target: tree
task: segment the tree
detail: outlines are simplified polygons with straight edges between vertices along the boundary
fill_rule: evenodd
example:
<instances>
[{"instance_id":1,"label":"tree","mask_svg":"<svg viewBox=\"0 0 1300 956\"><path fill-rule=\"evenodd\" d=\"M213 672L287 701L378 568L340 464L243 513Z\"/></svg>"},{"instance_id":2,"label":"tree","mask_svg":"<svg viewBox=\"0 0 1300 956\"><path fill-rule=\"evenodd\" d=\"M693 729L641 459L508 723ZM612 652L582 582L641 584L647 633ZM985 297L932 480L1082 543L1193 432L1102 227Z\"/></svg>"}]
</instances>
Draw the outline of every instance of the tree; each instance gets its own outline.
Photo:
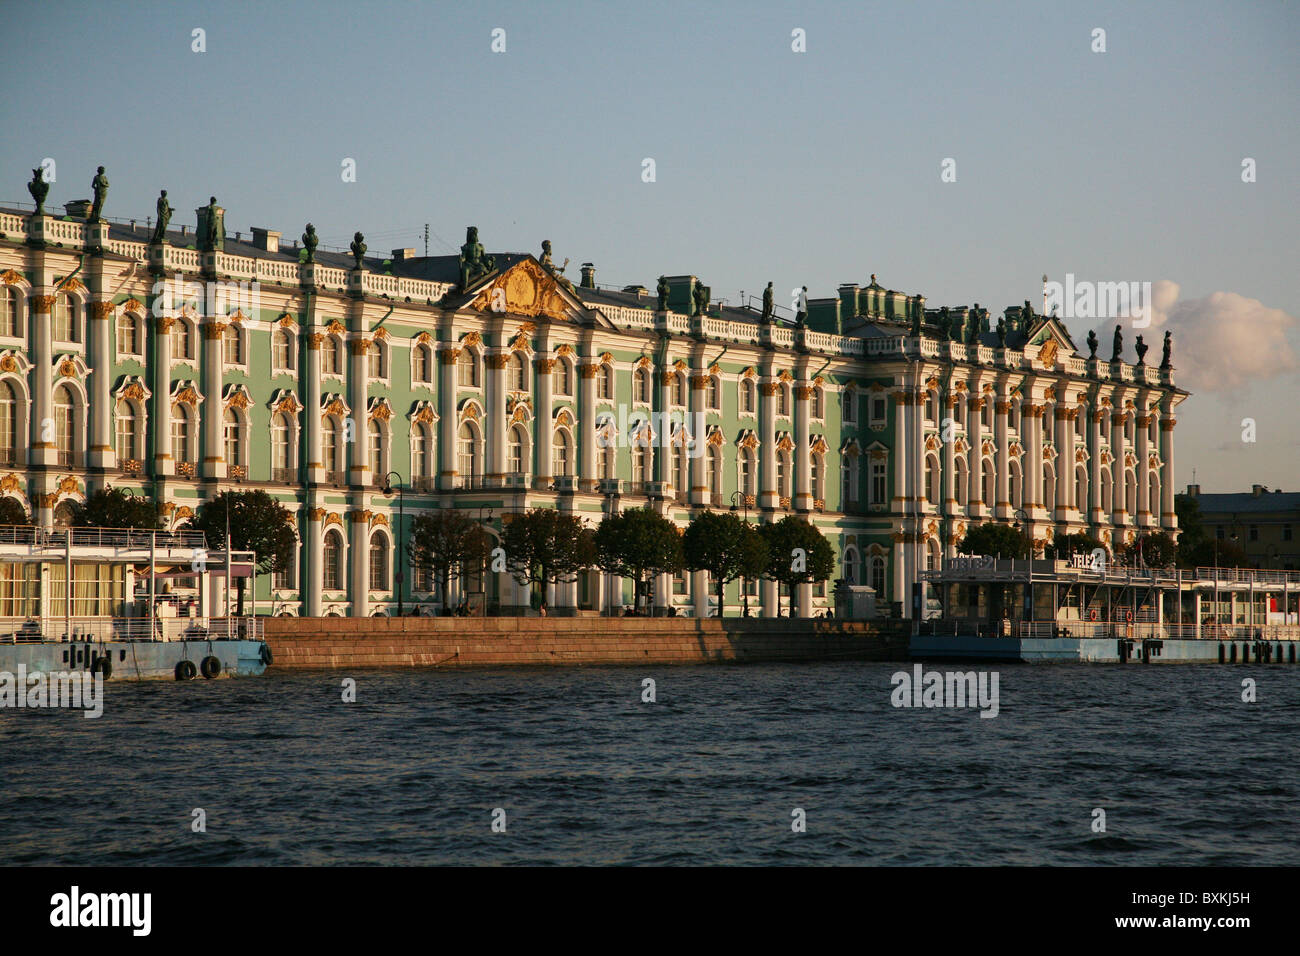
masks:
<instances>
[{"instance_id":1,"label":"tree","mask_svg":"<svg viewBox=\"0 0 1300 956\"><path fill-rule=\"evenodd\" d=\"M1140 557L1142 565L1154 568L1166 568L1172 566L1176 560L1177 549L1172 537L1163 531L1154 533L1144 533L1137 536L1132 544L1122 545L1116 549L1118 556L1122 556L1136 565Z\"/></svg>"},{"instance_id":2,"label":"tree","mask_svg":"<svg viewBox=\"0 0 1300 956\"><path fill-rule=\"evenodd\" d=\"M684 568L693 571L707 571L716 585L719 617L724 615L725 608L724 593L726 583L741 577L757 577L762 575L768 563L768 550L766 540L752 526L735 514L704 511L694 517L682 537Z\"/></svg>"},{"instance_id":3,"label":"tree","mask_svg":"<svg viewBox=\"0 0 1300 956\"><path fill-rule=\"evenodd\" d=\"M682 535L672 521L644 507L607 515L595 532L596 563L605 572L634 579L638 604L651 575L677 573L683 566Z\"/></svg>"},{"instance_id":4,"label":"tree","mask_svg":"<svg viewBox=\"0 0 1300 956\"><path fill-rule=\"evenodd\" d=\"M1018 528L1008 525L989 522L969 527L958 549L961 553L975 555L998 556L1002 558L1023 559L1028 558L1033 544L1027 535Z\"/></svg>"},{"instance_id":5,"label":"tree","mask_svg":"<svg viewBox=\"0 0 1300 956\"><path fill-rule=\"evenodd\" d=\"M575 580L579 572L592 566L596 557L592 533L587 530L578 516L548 508L537 508L515 514L505 523L502 540L507 568L519 584L541 588L539 606L545 606L547 586L551 584L569 583Z\"/></svg>"},{"instance_id":6,"label":"tree","mask_svg":"<svg viewBox=\"0 0 1300 956\"><path fill-rule=\"evenodd\" d=\"M769 556L764 576L787 586L793 599L796 587L800 584L826 580L834 573L835 555L830 543L820 531L806 519L795 515L788 515L777 522L762 525L759 530L767 545ZM780 601L778 592L778 617L780 613Z\"/></svg>"},{"instance_id":7,"label":"tree","mask_svg":"<svg viewBox=\"0 0 1300 956\"><path fill-rule=\"evenodd\" d=\"M478 520L465 512L451 509L441 511L420 513L410 522L407 545L410 568L430 572L438 582L445 613L450 611L447 605L451 573L465 565L479 566L489 557L491 539Z\"/></svg>"},{"instance_id":8,"label":"tree","mask_svg":"<svg viewBox=\"0 0 1300 956\"><path fill-rule=\"evenodd\" d=\"M91 494L84 504L74 504L72 522L74 526L106 528L149 530L160 530L163 525L161 505L155 500L130 494L121 489L103 488Z\"/></svg>"},{"instance_id":9,"label":"tree","mask_svg":"<svg viewBox=\"0 0 1300 956\"><path fill-rule=\"evenodd\" d=\"M8 496L0 497L0 525L27 525L31 523L26 509L18 499Z\"/></svg>"},{"instance_id":10,"label":"tree","mask_svg":"<svg viewBox=\"0 0 1300 956\"><path fill-rule=\"evenodd\" d=\"M1076 555L1091 556L1093 552L1099 549L1105 551L1105 547L1100 540L1084 532L1062 534L1059 530L1054 536L1052 550L1055 558L1059 560L1067 560Z\"/></svg>"},{"instance_id":11,"label":"tree","mask_svg":"<svg viewBox=\"0 0 1300 956\"><path fill-rule=\"evenodd\" d=\"M1186 494L1175 495L1175 512L1179 529L1179 536L1177 546L1177 562L1180 567L1191 568L1202 566L1196 559L1201 553L1208 553L1213 562L1213 544L1206 535L1197 498Z\"/></svg>"},{"instance_id":12,"label":"tree","mask_svg":"<svg viewBox=\"0 0 1300 956\"><path fill-rule=\"evenodd\" d=\"M209 549L255 552L257 573L265 573L283 570L292 562L297 545L293 516L281 503L262 490L223 492L203 505L192 523L192 528L203 532ZM246 578L237 580L238 612L242 616ZM227 514L229 518L230 542L226 542Z\"/></svg>"}]
</instances>

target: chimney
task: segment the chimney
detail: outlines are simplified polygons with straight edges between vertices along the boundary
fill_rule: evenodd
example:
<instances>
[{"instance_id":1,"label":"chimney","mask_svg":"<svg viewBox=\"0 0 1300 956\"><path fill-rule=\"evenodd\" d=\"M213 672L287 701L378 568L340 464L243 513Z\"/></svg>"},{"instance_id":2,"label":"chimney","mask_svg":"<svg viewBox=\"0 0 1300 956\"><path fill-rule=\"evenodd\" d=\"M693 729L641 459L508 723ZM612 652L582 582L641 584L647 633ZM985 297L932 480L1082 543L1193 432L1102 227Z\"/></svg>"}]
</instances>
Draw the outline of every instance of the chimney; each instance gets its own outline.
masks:
<instances>
[{"instance_id":1,"label":"chimney","mask_svg":"<svg viewBox=\"0 0 1300 956\"><path fill-rule=\"evenodd\" d=\"M581 266L581 279L580 286L584 288L595 288L595 268L593 263L589 262L584 262Z\"/></svg>"},{"instance_id":2,"label":"chimney","mask_svg":"<svg viewBox=\"0 0 1300 956\"><path fill-rule=\"evenodd\" d=\"M1195 498L1199 496L1200 492L1200 488L1199 484L1189 484L1187 488L1187 495L1190 497Z\"/></svg>"},{"instance_id":3,"label":"chimney","mask_svg":"<svg viewBox=\"0 0 1300 956\"><path fill-rule=\"evenodd\" d=\"M1264 486L1257 484L1252 484L1252 496L1258 498L1263 493L1265 493L1269 490Z\"/></svg>"},{"instance_id":4,"label":"chimney","mask_svg":"<svg viewBox=\"0 0 1300 956\"><path fill-rule=\"evenodd\" d=\"M392 250L391 257L393 261L406 260L412 260L417 257L415 248L399 248Z\"/></svg>"},{"instance_id":5,"label":"chimney","mask_svg":"<svg viewBox=\"0 0 1300 956\"><path fill-rule=\"evenodd\" d=\"M253 245L257 248L270 252L278 252L282 232L257 227L250 227Z\"/></svg>"}]
</instances>

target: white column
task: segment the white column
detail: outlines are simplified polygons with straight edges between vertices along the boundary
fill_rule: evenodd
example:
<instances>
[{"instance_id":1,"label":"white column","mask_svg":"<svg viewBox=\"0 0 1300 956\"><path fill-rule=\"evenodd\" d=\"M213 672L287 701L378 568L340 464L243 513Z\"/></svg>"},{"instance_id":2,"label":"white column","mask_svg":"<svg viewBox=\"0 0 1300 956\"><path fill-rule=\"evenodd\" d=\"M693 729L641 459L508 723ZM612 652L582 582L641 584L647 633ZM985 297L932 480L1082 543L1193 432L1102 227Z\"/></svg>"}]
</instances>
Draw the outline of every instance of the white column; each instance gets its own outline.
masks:
<instances>
[{"instance_id":1,"label":"white column","mask_svg":"<svg viewBox=\"0 0 1300 956\"><path fill-rule=\"evenodd\" d=\"M695 456L688 459L689 501L695 505L711 504L708 497L711 490L708 485L706 471L708 450L705 429L701 428L700 433L692 435L694 447L683 450ZM707 371L697 368L691 376L689 393L690 413L688 424L690 429L696 429L696 422L705 422L706 406L706 389L709 378ZM698 594L696 600L696 616L704 616L700 609Z\"/></svg>"},{"instance_id":2,"label":"white column","mask_svg":"<svg viewBox=\"0 0 1300 956\"><path fill-rule=\"evenodd\" d=\"M33 343L32 370L31 463L39 465L54 465L57 458L57 449L54 440L46 440L46 422L52 420L53 357L52 314L56 296L36 293L29 299L32 310L32 337Z\"/></svg>"},{"instance_id":3,"label":"white column","mask_svg":"<svg viewBox=\"0 0 1300 956\"><path fill-rule=\"evenodd\" d=\"M949 436L952 440L943 440L945 436L944 423L940 422L940 438L942 442L942 504L940 508L941 513L951 516L958 513L957 503L955 494L956 482L955 468L956 454L955 450L956 438L955 433ZM955 429L955 409L959 398L951 395L944 400L948 418L953 419L953 426Z\"/></svg>"},{"instance_id":4,"label":"white column","mask_svg":"<svg viewBox=\"0 0 1300 956\"><path fill-rule=\"evenodd\" d=\"M304 421L305 443L303 454L307 465L306 477L309 482L316 483L325 481L326 464L322 460L321 358L320 347L323 337L320 332L309 332L304 335L306 342L303 385L304 389ZM314 576L319 590L319 566L315 566ZM319 592L316 598L319 604Z\"/></svg>"},{"instance_id":5,"label":"white column","mask_svg":"<svg viewBox=\"0 0 1300 956\"><path fill-rule=\"evenodd\" d=\"M553 372L556 360L545 356L550 353L542 353L535 361L538 402L535 418L536 434L534 444L535 452L534 487L543 490L549 489L552 481L553 455Z\"/></svg>"},{"instance_id":6,"label":"white column","mask_svg":"<svg viewBox=\"0 0 1300 956\"><path fill-rule=\"evenodd\" d=\"M89 463L90 467L117 468L113 426L114 404L110 397L115 349L113 340L115 332L112 316L113 306L106 296L90 304L89 339L89 360L92 370L90 377Z\"/></svg>"},{"instance_id":7,"label":"white column","mask_svg":"<svg viewBox=\"0 0 1300 956\"><path fill-rule=\"evenodd\" d=\"M1056 477L1056 487L1055 502L1046 503L1051 507L1054 523L1061 524L1067 522L1070 518L1068 503L1074 500L1073 489L1074 480L1073 441L1070 425L1072 409L1066 408L1058 401L1054 411L1055 435L1054 442L1057 454L1055 463Z\"/></svg>"},{"instance_id":8,"label":"white column","mask_svg":"<svg viewBox=\"0 0 1300 956\"><path fill-rule=\"evenodd\" d=\"M781 384L769 375L760 377L760 448L759 489L758 504L760 508L774 509L779 505L780 490L777 486L776 413L777 395ZM764 613L768 616L769 605L765 596L764 601ZM775 613L774 602L770 612Z\"/></svg>"},{"instance_id":9,"label":"white column","mask_svg":"<svg viewBox=\"0 0 1300 956\"><path fill-rule=\"evenodd\" d=\"M982 466L982 410L985 400L975 396L967 402L967 438L969 445L967 461L968 467L968 506L971 517L980 517L984 510L981 506L989 505L983 501Z\"/></svg>"},{"instance_id":10,"label":"white column","mask_svg":"<svg viewBox=\"0 0 1300 956\"><path fill-rule=\"evenodd\" d=\"M1174 428L1177 422L1168 408L1160 421L1162 447L1161 454L1162 463L1161 476L1161 504L1160 527L1172 531L1177 528L1175 505L1174 440Z\"/></svg>"},{"instance_id":11,"label":"white column","mask_svg":"<svg viewBox=\"0 0 1300 956\"><path fill-rule=\"evenodd\" d=\"M506 436L508 421L506 406L506 379L505 369L510 357L509 347L502 349L491 349L485 357L487 383L486 392L486 408L484 424L487 449L486 478L490 485L500 485L506 470Z\"/></svg>"},{"instance_id":12,"label":"white column","mask_svg":"<svg viewBox=\"0 0 1300 956\"><path fill-rule=\"evenodd\" d=\"M1009 437L1008 416L1010 409L1010 401L1000 394L996 401L994 427L996 450L996 501L993 505L995 517L1009 519L1012 515L1013 507L1010 501L1009 481L1010 444Z\"/></svg>"},{"instance_id":13,"label":"white column","mask_svg":"<svg viewBox=\"0 0 1300 956\"><path fill-rule=\"evenodd\" d=\"M894 488L890 510L897 514L906 514L909 495L907 486L908 422L907 411L909 396L905 391L898 391L891 395L894 405L894 446L892 450L894 469Z\"/></svg>"},{"instance_id":14,"label":"white column","mask_svg":"<svg viewBox=\"0 0 1300 956\"><path fill-rule=\"evenodd\" d=\"M1102 465L1101 461L1102 447L1102 428L1106 414L1105 409L1099 406L1089 406L1087 413L1089 417L1089 474L1088 521L1092 526L1099 526L1106 523L1106 517L1102 510Z\"/></svg>"},{"instance_id":15,"label":"white column","mask_svg":"<svg viewBox=\"0 0 1300 956\"><path fill-rule=\"evenodd\" d=\"M201 474L210 478L224 478L227 473L227 464L224 459L222 385L223 355L223 344L222 337L227 324L218 321L217 316L205 316L203 324L201 368L202 372L202 387L205 399L199 412L203 457Z\"/></svg>"},{"instance_id":16,"label":"white column","mask_svg":"<svg viewBox=\"0 0 1300 956\"><path fill-rule=\"evenodd\" d=\"M444 491L453 490L456 485L457 439L458 425L456 407L456 363L461 350L449 344L439 350L440 374L439 400L440 404L439 435L439 488Z\"/></svg>"},{"instance_id":17,"label":"white column","mask_svg":"<svg viewBox=\"0 0 1300 956\"><path fill-rule=\"evenodd\" d=\"M150 426L152 431L154 454L154 475L159 476L175 475L175 462L171 453L171 441L170 358L170 334L175 321L171 316L152 314L152 309L163 298L156 295L150 303L151 317L154 327L154 334L151 341L152 352L149 358L149 369L152 392Z\"/></svg>"},{"instance_id":18,"label":"white column","mask_svg":"<svg viewBox=\"0 0 1300 956\"><path fill-rule=\"evenodd\" d=\"M304 615L314 617L321 616L323 609L322 595L323 575L323 532L322 521L325 510L317 506L308 509L305 530L305 545L306 567L302 576L305 592Z\"/></svg>"},{"instance_id":19,"label":"white column","mask_svg":"<svg viewBox=\"0 0 1300 956\"><path fill-rule=\"evenodd\" d=\"M579 423L575 433L578 446L578 486L581 491L592 492L596 490L598 477L597 456L596 413L595 409L596 377L600 369L599 364L579 364ZM601 603L599 587L597 593L597 603Z\"/></svg>"},{"instance_id":20,"label":"white column","mask_svg":"<svg viewBox=\"0 0 1300 956\"><path fill-rule=\"evenodd\" d=\"M1126 510L1126 487L1124 477L1124 426L1127 416L1122 412L1111 414L1111 436L1110 449L1112 457L1112 507L1111 522L1118 528L1125 524Z\"/></svg>"},{"instance_id":21,"label":"white column","mask_svg":"<svg viewBox=\"0 0 1300 956\"><path fill-rule=\"evenodd\" d=\"M808 511L812 510L810 430L809 423L810 403L813 387L801 382L794 387L794 413L795 447L792 457L792 467L794 471L794 486L793 507L799 511Z\"/></svg>"},{"instance_id":22,"label":"white column","mask_svg":"<svg viewBox=\"0 0 1300 956\"><path fill-rule=\"evenodd\" d=\"M349 339L350 367L348 398L354 423L354 441L350 450L349 484L365 487L382 476L372 475L369 461L368 400L368 352L372 343L361 335Z\"/></svg>"},{"instance_id":23,"label":"white column","mask_svg":"<svg viewBox=\"0 0 1300 956\"><path fill-rule=\"evenodd\" d=\"M369 554L368 523L364 510L357 509L350 511L349 547L348 551L350 570L350 604L352 617L360 618L369 617Z\"/></svg>"},{"instance_id":24,"label":"white column","mask_svg":"<svg viewBox=\"0 0 1300 956\"><path fill-rule=\"evenodd\" d=\"M1136 442L1137 468L1136 472L1137 490L1137 513L1136 520L1139 527L1147 528L1153 525L1151 510L1152 505L1159 505L1149 501L1150 454L1149 431L1153 416L1151 411L1145 410L1136 416Z\"/></svg>"}]
</instances>

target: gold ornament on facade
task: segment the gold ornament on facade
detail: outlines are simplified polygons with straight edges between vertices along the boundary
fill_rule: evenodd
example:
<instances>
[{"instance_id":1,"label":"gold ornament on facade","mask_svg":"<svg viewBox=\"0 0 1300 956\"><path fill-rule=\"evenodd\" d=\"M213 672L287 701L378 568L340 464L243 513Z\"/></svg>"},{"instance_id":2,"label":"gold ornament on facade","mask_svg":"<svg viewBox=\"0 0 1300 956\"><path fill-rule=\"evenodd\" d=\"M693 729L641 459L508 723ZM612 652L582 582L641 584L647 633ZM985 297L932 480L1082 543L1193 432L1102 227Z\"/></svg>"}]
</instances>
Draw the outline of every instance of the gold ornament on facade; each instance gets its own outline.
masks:
<instances>
[{"instance_id":1,"label":"gold ornament on facade","mask_svg":"<svg viewBox=\"0 0 1300 956\"><path fill-rule=\"evenodd\" d=\"M1039 352L1039 359L1045 368L1054 368L1059 346L1055 339L1049 339L1042 347Z\"/></svg>"},{"instance_id":2,"label":"gold ornament on facade","mask_svg":"<svg viewBox=\"0 0 1300 956\"><path fill-rule=\"evenodd\" d=\"M739 447L746 449L753 449L757 448L759 443L755 435L751 432L749 432L739 441Z\"/></svg>"},{"instance_id":3,"label":"gold ornament on facade","mask_svg":"<svg viewBox=\"0 0 1300 956\"><path fill-rule=\"evenodd\" d=\"M672 367L678 371L686 371L688 367L687 363L681 359L677 359L672 363Z\"/></svg>"},{"instance_id":4,"label":"gold ornament on facade","mask_svg":"<svg viewBox=\"0 0 1300 956\"><path fill-rule=\"evenodd\" d=\"M385 402L376 404L371 413L371 418L384 422L388 422L391 418L392 412L390 406Z\"/></svg>"},{"instance_id":5,"label":"gold ornament on facade","mask_svg":"<svg viewBox=\"0 0 1300 956\"><path fill-rule=\"evenodd\" d=\"M326 514L325 509L317 507L309 510L309 518L314 521L319 521L323 520Z\"/></svg>"},{"instance_id":6,"label":"gold ornament on facade","mask_svg":"<svg viewBox=\"0 0 1300 956\"><path fill-rule=\"evenodd\" d=\"M566 318L567 304L557 290L557 284L554 279L532 260L524 260L499 277L479 293L469 306L480 311L502 311L494 307L504 297L505 312L517 315L542 316L560 320Z\"/></svg>"},{"instance_id":7,"label":"gold ornament on facade","mask_svg":"<svg viewBox=\"0 0 1300 956\"><path fill-rule=\"evenodd\" d=\"M550 374L554 369L557 361L553 359L538 359L535 364L538 370L545 374Z\"/></svg>"},{"instance_id":8,"label":"gold ornament on facade","mask_svg":"<svg viewBox=\"0 0 1300 956\"><path fill-rule=\"evenodd\" d=\"M77 377L77 366L74 360L70 358L65 358L60 363L58 367L59 374L65 377Z\"/></svg>"},{"instance_id":9,"label":"gold ornament on facade","mask_svg":"<svg viewBox=\"0 0 1300 956\"><path fill-rule=\"evenodd\" d=\"M348 512L350 520L354 523L366 523L370 520L372 513L370 510L354 509Z\"/></svg>"},{"instance_id":10,"label":"gold ornament on facade","mask_svg":"<svg viewBox=\"0 0 1300 956\"><path fill-rule=\"evenodd\" d=\"M700 390L706 389L710 380L710 375L697 375L690 378L690 388Z\"/></svg>"},{"instance_id":11,"label":"gold ornament on facade","mask_svg":"<svg viewBox=\"0 0 1300 956\"><path fill-rule=\"evenodd\" d=\"M162 334L168 334L175 323L176 319L169 315L155 315L155 327L156 331Z\"/></svg>"},{"instance_id":12,"label":"gold ornament on facade","mask_svg":"<svg viewBox=\"0 0 1300 956\"><path fill-rule=\"evenodd\" d=\"M386 341L390 336L390 334L386 328L381 327L373 330L373 339L381 341Z\"/></svg>"},{"instance_id":13,"label":"gold ornament on facade","mask_svg":"<svg viewBox=\"0 0 1300 956\"><path fill-rule=\"evenodd\" d=\"M334 398L326 405L324 411L328 414L339 416L345 416L347 413L347 409L343 402L338 398Z\"/></svg>"},{"instance_id":14,"label":"gold ornament on facade","mask_svg":"<svg viewBox=\"0 0 1300 956\"><path fill-rule=\"evenodd\" d=\"M346 333L346 327L338 320L334 318L327 326L325 331L329 334L334 335L342 335Z\"/></svg>"},{"instance_id":15,"label":"gold ornament on facade","mask_svg":"<svg viewBox=\"0 0 1300 956\"><path fill-rule=\"evenodd\" d=\"M811 452L819 454L823 454L827 451L828 446L823 435L817 435L811 445Z\"/></svg>"},{"instance_id":16,"label":"gold ornament on facade","mask_svg":"<svg viewBox=\"0 0 1300 956\"><path fill-rule=\"evenodd\" d=\"M748 378L753 379L756 375L756 371L753 366L745 368L741 373L741 378Z\"/></svg>"},{"instance_id":17,"label":"gold ornament on facade","mask_svg":"<svg viewBox=\"0 0 1300 956\"><path fill-rule=\"evenodd\" d=\"M18 363L12 354L5 354L0 360L0 372L16 372L18 369Z\"/></svg>"},{"instance_id":18,"label":"gold ornament on facade","mask_svg":"<svg viewBox=\"0 0 1300 956\"><path fill-rule=\"evenodd\" d=\"M47 509L53 509L58 502L59 496L54 493L40 495L40 499L41 506Z\"/></svg>"},{"instance_id":19,"label":"gold ornament on facade","mask_svg":"<svg viewBox=\"0 0 1300 956\"><path fill-rule=\"evenodd\" d=\"M567 426L571 427L573 424L573 418L567 409L562 409L556 417L555 422L557 426Z\"/></svg>"},{"instance_id":20,"label":"gold ornament on facade","mask_svg":"<svg viewBox=\"0 0 1300 956\"><path fill-rule=\"evenodd\" d=\"M463 419L477 421L479 417L479 413L477 405L470 403L463 409L462 416Z\"/></svg>"},{"instance_id":21,"label":"gold ornament on facade","mask_svg":"<svg viewBox=\"0 0 1300 956\"><path fill-rule=\"evenodd\" d=\"M87 291L85 285L78 279L74 277L59 286L60 291L80 293Z\"/></svg>"},{"instance_id":22,"label":"gold ornament on facade","mask_svg":"<svg viewBox=\"0 0 1300 956\"><path fill-rule=\"evenodd\" d=\"M178 391L175 397L176 402L193 406L197 404L199 396L196 390L193 386L187 386Z\"/></svg>"},{"instance_id":23,"label":"gold ornament on facade","mask_svg":"<svg viewBox=\"0 0 1300 956\"><path fill-rule=\"evenodd\" d=\"M293 393L287 393L275 406L273 411L280 413L297 414L301 407Z\"/></svg>"},{"instance_id":24,"label":"gold ornament on facade","mask_svg":"<svg viewBox=\"0 0 1300 956\"><path fill-rule=\"evenodd\" d=\"M111 315L114 309L114 304L110 301L98 301L90 303L91 318L99 320L106 319Z\"/></svg>"},{"instance_id":25,"label":"gold ornament on facade","mask_svg":"<svg viewBox=\"0 0 1300 956\"><path fill-rule=\"evenodd\" d=\"M436 420L436 414L430 404L424 403L417 412L414 417L415 421L422 424L429 424Z\"/></svg>"},{"instance_id":26,"label":"gold ornament on facade","mask_svg":"<svg viewBox=\"0 0 1300 956\"><path fill-rule=\"evenodd\" d=\"M24 277L12 269L7 269L0 276L0 281L5 285L12 285L24 283Z\"/></svg>"},{"instance_id":27,"label":"gold ornament on facade","mask_svg":"<svg viewBox=\"0 0 1300 956\"><path fill-rule=\"evenodd\" d=\"M232 392L227 402L227 408L246 409L250 406L250 401L246 393L242 389Z\"/></svg>"},{"instance_id":28,"label":"gold ornament on facade","mask_svg":"<svg viewBox=\"0 0 1300 956\"><path fill-rule=\"evenodd\" d=\"M708 445L716 447L719 447L725 444L725 438L720 429L715 426L706 439Z\"/></svg>"},{"instance_id":29,"label":"gold ornament on facade","mask_svg":"<svg viewBox=\"0 0 1300 956\"><path fill-rule=\"evenodd\" d=\"M206 340L217 340L221 338L227 326L223 323L214 321L204 326L203 333Z\"/></svg>"},{"instance_id":30,"label":"gold ornament on facade","mask_svg":"<svg viewBox=\"0 0 1300 956\"><path fill-rule=\"evenodd\" d=\"M780 382L789 383L793 381L794 379L793 375L787 370L783 370L778 374L777 378Z\"/></svg>"},{"instance_id":31,"label":"gold ornament on facade","mask_svg":"<svg viewBox=\"0 0 1300 956\"><path fill-rule=\"evenodd\" d=\"M482 341L479 331L470 331L459 340L462 347L471 347L481 345Z\"/></svg>"},{"instance_id":32,"label":"gold ornament on facade","mask_svg":"<svg viewBox=\"0 0 1300 956\"><path fill-rule=\"evenodd\" d=\"M517 403L510 414L510 424L527 423L527 410L525 404Z\"/></svg>"},{"instance_id":33,"label":"gold ornament on facade","mask_svg":"<svg viewBox=\"0 0 1300 956\"><path fill-rule=\"evenodd\" d=\"M635 362L634 367L639 369L649 367L651 364L651 360L649 356L645 356L643 355Z\"/></svg>"},{"instance_id":34,"label":"gold ornament on facade","mask_svg":"<svg viewBox=\"0 0 1300 956\"><path fill-rule=\"evenodd\" d=\"M569 344L565 343L557 347L555 354L558 356L571 356L575 355L573 347Z\"/></svg>"},{"instance_id":35,"label":"gold ornament on facade","mask_svg":"<svg viewBox=\"0 0 1300 956\"><path fill-rule=\"evenodd\" d=\"M341 515L335 512L331 512L325 515L324 524L327 527L331 525L338 525L342 527L343 523Z\"/></svg>"},{"instance_id":36,"label":"gold ornament on facade","mask_svg":"<svg viewBox=\"0 0 1300 956\"><path fill-rule=\"evenodd\" d=\"M135 401L141 401L145 399L145 391L143 386L137 382L132 382L125 387L122 391L122 396L127 399Z\"/></svg>"},{"instance_id":37,"label":"gold ornament on facade","mask_svg":"<svg viewBox=\"0 0 1300 956\"><path fill-rule=\"evenodd\" d=\"M37 313L48 313L52 311L56 301L56 297L51 295L39 295L32 298L34 309Z\"/></svg>"},{"instance_id":38,"label":"gold ornament on facade","mask_svg":"<svg viewBox=\"0 0 1300 956\"><path fill-rule=\"evenodd\" d=\"M759 388L760 394L767 397L772 397L776 395L781 387L776 383L760 383Z\"/></svg>"},{"instance_id":39,"label":"gold ornament on facade","mask_svg":"<svg viewBox=\"0 0 1300 956\"><path fill-rule=\"evenodd\" d=\"M427 331L419 333L415 340L417 344L426 345L433 341L431 336Z\"/></svg>"},{"instance_id":40,"label":"gold ornament on facade","mask_svg":"<svg viewBox=\"0 0 1300 956\"><path fill-rule=\"evenodd\" d=\"M587 380L592 379L596 377L601 367L599 364L583 364L579 366L579 372L580 378Z\"/></svg>"},{"instance_id":41,"label":"gold ornament on facade","mask_svg":"<svg viewBox=\"0 0 1300 956\"><path fill-rule=\"evenodd\" d=\"M799 400L807 400L811 399L814 393L814 388L807 386L795 386L795 397Z\"/></svg>"},{"instance_id":42,"label":"gold ornament on facade","mask_svg":"<svg viewBox=\"0 0 1300 956\"><path fill-rule=\"evenodd\" d=\"M370 516L370 527L381 526L386 528L390 527L389 517L384 513L373 512Z\"/></svg>"},{"instance_id":43,"label":"gold ornament on facade","mask_svg":"<svg viewBox=\"0 0 1300 956\"><path fill-rule=\"evenodd\" d=\"M445 366L454 365L457 361L461 353L461 349L457 348L448 348L439 352L440 360L440 364Z\"/></svg>"},{"instance_id":44,"label":"gold ornament on facade","mask_svg":"<svg viewBox=\"0 0 1300 956\"><path fill-rule=\"evenodd\" d=\"M15 473L9 473L0 480L0 492L7 493L20 493L23 484Z\"/></svg>"},{"instance_id":45,"label":"gold ornament on facade","mask_svg":"<svg viewBox=\"0 0 1300 956\"><path fill-rule=\"evenodd\" d=\"M781 451L791 451L794 449L795 445L788 433L783 435L776 445L777 449Z\"/></svg>"},{"instance_id":46,"label":"gold ornament on facade","mask_svg":"<svg viewBox=\"0 0 1300 956\"><path fill-rule=\"evenodd\" d=\"M505 354L491 354L486 357L486 363L488 368L494 370L501 370L505 368L509 360L509 356Z\"/></svg>"},{"instance_id":47,"label":"gold ornament on facade","mask_svg":"<svg viewBox=\"0 0 1300 956\"><path fill-rule=\"evenodd\" d=\"M358 338L350 340L349 345L350 353L354 356L363 356L367 354L371 345L370 341L363 338Z\"/></svg>"}]
</instances>

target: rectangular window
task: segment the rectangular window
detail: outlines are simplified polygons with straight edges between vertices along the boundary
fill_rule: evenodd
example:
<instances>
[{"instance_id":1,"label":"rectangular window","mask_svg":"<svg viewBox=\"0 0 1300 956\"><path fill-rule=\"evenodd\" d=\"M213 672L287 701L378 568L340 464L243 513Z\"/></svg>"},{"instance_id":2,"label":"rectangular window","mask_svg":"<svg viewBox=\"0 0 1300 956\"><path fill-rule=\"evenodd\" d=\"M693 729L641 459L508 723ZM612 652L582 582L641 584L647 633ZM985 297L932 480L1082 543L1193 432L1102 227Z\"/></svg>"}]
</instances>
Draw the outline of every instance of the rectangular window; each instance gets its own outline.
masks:
<instances>
[{"instance_id":1,"label":"rectangular window","mask_svg":"<svg viewBox=\"0 0 1300 956\"><path fill-rule=\"evenodd\" d=\"M1258 532L1258 525L1249 525L1249 540L1256 543L1259 539Z\"/></svg>"},{"instance_id":2,"label":"rectangular window","mask_svg":"<svg viewBox=\"0 0 1300 956\"><path fill-rule=\"evenodd\" d=\"M1285 524L1283 528L1282 536L1283 540L1288 542L1292 540L1292 526L1289 524Z\"/></svg>"},{"instance_id":3,"label":"rectangular window","mask_svg":"<svg viewBox=\"0 0 1300 956\"><path fill-rule=\"evenodd\" d=\"M882 505L886 503L886 466L884 462L878 461L872 461L870 468L871 474L870 478L871 504Z\"/></svg>"}]
</instances>

